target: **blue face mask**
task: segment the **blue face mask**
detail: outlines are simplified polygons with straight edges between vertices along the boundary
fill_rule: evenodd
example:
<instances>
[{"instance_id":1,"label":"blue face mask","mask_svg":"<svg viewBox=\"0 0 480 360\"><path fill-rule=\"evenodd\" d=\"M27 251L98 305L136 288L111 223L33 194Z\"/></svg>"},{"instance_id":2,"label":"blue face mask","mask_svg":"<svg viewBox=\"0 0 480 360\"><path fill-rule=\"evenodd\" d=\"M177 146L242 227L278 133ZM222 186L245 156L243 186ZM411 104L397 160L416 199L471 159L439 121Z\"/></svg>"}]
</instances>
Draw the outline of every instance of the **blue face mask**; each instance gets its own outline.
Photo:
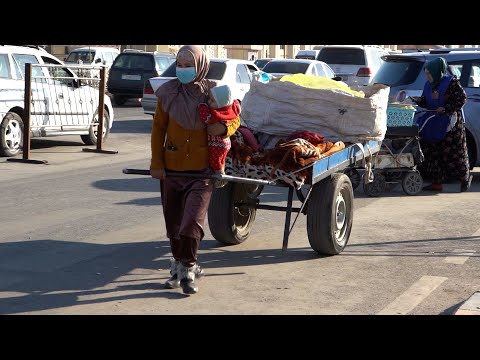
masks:
<instances>
[{"instance_id":1,"label":"blue face mask","mask_svg":"<svg viewBox=\"0 0 480 360\"><path fill-rule=\"evenodd\" d=\"M178 79L181 83L186 84L190 83L195 79L197 74L196 73L195 67L186 67L184 68L176 67L176 75Z\"/></svg>"}]
</instances>

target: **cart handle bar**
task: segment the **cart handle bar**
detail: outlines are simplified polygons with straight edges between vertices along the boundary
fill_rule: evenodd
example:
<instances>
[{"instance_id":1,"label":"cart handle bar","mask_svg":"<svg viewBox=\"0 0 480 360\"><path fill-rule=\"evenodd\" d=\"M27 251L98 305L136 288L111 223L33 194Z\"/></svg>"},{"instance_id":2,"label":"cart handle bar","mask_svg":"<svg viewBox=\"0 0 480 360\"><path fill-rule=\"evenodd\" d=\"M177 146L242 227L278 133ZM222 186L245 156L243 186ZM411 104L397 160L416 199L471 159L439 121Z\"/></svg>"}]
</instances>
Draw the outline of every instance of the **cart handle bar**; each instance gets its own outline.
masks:
<instances>
[{"instance_id":1,"label":"cart handle bar","mask_svg":"<svg viewBox=\"0 0 480 360\"><path fill-rule=\"evenodd\" d=\"M208 178L217 180L221 181L221 180L244 183L248 184L265 185L276 185L276 181L272 181L239 177L227 175L217 174L206 174L187 172L178 172L173 173L166 171L167 176L189 177L200 178ZM135 169L125 168L121 171L125 174L144 175L151 175L150 170L146 169Z\"/></svg>"}]
</instances>

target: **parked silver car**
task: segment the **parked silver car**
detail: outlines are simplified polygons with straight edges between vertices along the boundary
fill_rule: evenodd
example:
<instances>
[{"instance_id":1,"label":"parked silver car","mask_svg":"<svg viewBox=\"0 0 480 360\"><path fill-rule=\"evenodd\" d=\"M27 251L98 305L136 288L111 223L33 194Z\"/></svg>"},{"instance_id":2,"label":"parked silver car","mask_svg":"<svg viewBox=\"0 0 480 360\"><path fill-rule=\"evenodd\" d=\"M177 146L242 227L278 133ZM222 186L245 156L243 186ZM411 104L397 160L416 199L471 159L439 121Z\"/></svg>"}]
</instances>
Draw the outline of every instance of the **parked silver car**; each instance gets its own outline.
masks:
<instances>
[{"instance_id":1,"label":"parked silver car","mask_svg":"<svg viewBox=\"0 0 480 360\"><path fill-rule=\"evenodd\" d=\"M381 83L390 86L390 101L396 100L398 94L401 90L405 90L407 96L421 96L426 79L423 69L426 61L436 58L440 56L444 57L448 63L450 72L458 77L462 86L467 94L467 101L464 107L465 123L467 134L467 142L471 167L476 166L480 166L480 51L464 51L444 49L425 52L418 52L401 54L387 55L383 57L384 62L375 76L372 80L372 83Z\"/></svg>"},{"instance_id":2,"label":"parked silver car","mask_svg":"<svg viewBox=\"0 0 480 360\"><path fill-rule=\"evenodd\" d=\"M337 76L341 76L341 80L350 86L355 85L368 85L375 74L376 74L382 63L381 56L388 54L387 50L378 46L370 45L325 45L320 51L316 59L327 63L333 70Z\"/></svg>"},{"instance_id":3,"label":"parked silver car","mask_svg":"<svg viewBox=\"0 0 480 360\"><path fill-rule=\"evenodd\" d=\"M232 98L242 101L245 95L249 91L252 78L251 72L260 71L258 67L251 61L235 59L224 59L212 58L210 61L210 68L206 78L217 81L219 85L226 84L230 84L232 91ZM156 107L157 99L154 93L162 84L176 77L176 61L163 72L162 76L151 78L145 82L143 96L141 102L143 109L146 114L154 115Z\"/></svg>"},{"instance_id":4,"label":"parked silver car","mask_svg":"<svg viewBox=\"0 0 480 360\"><path fill-rule=\"evenodd\" d=\"M297 58L299 59L274 59L267 63L263 69L263 71L272 75L275 77L280 77L291 74L303 74L313 76L326 77L331 79L335 78L335 74L329 65L324 62L315 60Z\"/></svg>"}]
</instances>

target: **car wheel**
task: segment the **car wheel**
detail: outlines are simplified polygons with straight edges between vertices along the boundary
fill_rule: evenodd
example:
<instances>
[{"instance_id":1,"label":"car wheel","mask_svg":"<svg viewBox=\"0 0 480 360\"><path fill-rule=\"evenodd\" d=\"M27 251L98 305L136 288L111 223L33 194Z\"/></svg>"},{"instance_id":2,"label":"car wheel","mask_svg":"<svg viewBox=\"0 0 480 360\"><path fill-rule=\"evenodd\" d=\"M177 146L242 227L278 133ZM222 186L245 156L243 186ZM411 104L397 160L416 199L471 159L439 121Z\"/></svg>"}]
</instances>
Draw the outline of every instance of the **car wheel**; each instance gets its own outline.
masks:
<instances>
[{"instance_id":1,"label":"car wheel","mask_svg":"<svg viewBox=\"0 0 480 360\"><path fill-rule=\"evenodd\" d=\"M115 95L113 96L113 100L115 104L115 105L120 106L124 105L126 103L127 99L125 96Z\"/></svg>"},{"instance_id":2,"label":"car wheel","mask_svg":"<svg viewBox=\"0 0 480 360\"><path fill-rule=\"evenodd\" d=\"M94 115L94 120L89 130L89 134L87 135L81 135L81 138L85 145L95 145L97 144L98 124L98 116L97 111ZM110 130L109 123L110 125L110 118L108 113L106 109L104 111L103 137L103 141L104 143L109 134Z\"/></svg>"},{"instance_id":3,"label":"car wheel","mask_svg":"<svg viewBox=\"0 0 480 360\"><path fill-rule=\"evenodd\" d=\"M16 113L12 112L8 112L2 120L0 126L0 156L4 156L11 157L16 156L21 150L23 145L24 133L24 125L22 120L20 116Z\"/></svg>"}]
</instances>

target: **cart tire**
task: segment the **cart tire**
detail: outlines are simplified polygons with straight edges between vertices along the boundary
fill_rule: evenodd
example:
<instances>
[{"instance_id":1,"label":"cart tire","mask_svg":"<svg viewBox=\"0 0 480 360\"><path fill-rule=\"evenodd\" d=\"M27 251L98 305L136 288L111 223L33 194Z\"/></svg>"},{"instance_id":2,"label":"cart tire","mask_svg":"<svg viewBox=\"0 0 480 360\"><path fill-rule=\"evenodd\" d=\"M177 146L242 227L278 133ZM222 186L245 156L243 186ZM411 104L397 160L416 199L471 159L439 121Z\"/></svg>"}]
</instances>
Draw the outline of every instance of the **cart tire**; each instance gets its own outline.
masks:
<instances>
[{"instance_id":1,"label":"cart tire","mask_svg":"<svg viewBox=\"0 0 480 360\"><path fill-rule=\"evenodd\" d=\"M423 185L423 179L419 172L414 170L411 170L406 172L402 180L402 187L404 192L408 195L416 195L422 191Z\"/></svg>"},{"instance_id":2,"label":"cart tire","mask_svg":"<svg viewBox=\"0 0 480 360\"><path fill-rule=\"evenodd\" d=\"M307 216L307 230L309 242L313 250L320 254L329 255L337 255L343 251L348 242L353 222L353 188L350 179L346 174L336 173L329 178L327 178L314 185L308 201Z\"/></svg>"},{"instance_id":3,"label":"cart tire","mask_svg":"<svg viewBox=\"0 0 480 360\"><path fill-rule=\"evenodd\" d=\"M244 242L249 236L256 214L256 209L252 207L246 207L239 208L234 205L236 201L247 200L249 196L252 186L240 183L229 182L225 187L214 189L210 202L208 213L209 228L214 238L221 243L228 245L235 245Z\"/></svg>"},{"instance_id":4,"label":"cart tire","mask_svg":"<svg viewBox=\"0 0 480 360\"><path fill-rule=\"evenodd\" d=\"M352 184L353 190L355 190L360 185L362 178L358 170L354 169L347 169L345 172L345 174L349 177Z\"/></svg>"},{"instance_id":5,"label":"cart tire","mask_svg":"<svg viewBox=\"0 0 480 360\"><path fill-rule=\"evenodd\" d=\"M381 195L386 189L387 186L385 176L382 174L378 172L374 172L374 178L373 182L369 183L364 182L363 187L365 194L370 197L377 197Z\"/></svg>"}]
</instances>

